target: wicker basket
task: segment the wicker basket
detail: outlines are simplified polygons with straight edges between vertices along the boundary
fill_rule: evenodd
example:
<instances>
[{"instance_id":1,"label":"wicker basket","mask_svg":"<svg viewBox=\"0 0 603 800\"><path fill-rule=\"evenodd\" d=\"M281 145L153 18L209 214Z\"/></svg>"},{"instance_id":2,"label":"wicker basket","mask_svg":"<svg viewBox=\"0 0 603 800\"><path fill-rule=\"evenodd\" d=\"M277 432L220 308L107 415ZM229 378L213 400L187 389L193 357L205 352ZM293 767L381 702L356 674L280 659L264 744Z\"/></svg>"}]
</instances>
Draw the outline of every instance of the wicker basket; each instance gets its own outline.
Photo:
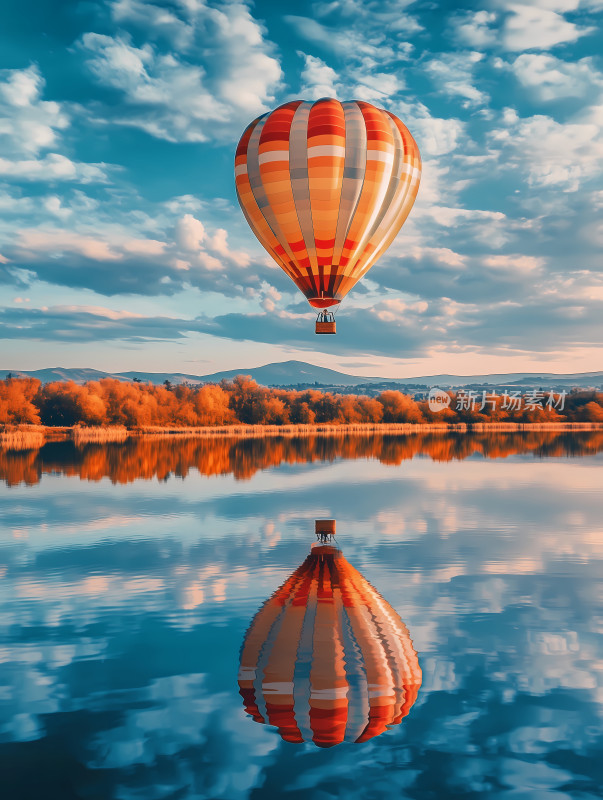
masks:
<instances>
[{"instance_id":1,"label":"wicker basket","mask_svg":"<svg viewBox=\"0 0 603 800\"><path fill-rule=\"evenodd\" d=\"M324 534L335 535L336 529L336 521L333 519L320 519L315 521L315 533L318 535Z\"/></svg>"},{"instance_id":2,"label":"wicker basket","mask_svg":"<svg viewBox=\"0 0 603 800\"><path fill-rule=\"evenodd\" d=\"M336 325L335 321L323 322L317 321L315 331L316 334L336 334Z\"/></svg>"}]
</instances>

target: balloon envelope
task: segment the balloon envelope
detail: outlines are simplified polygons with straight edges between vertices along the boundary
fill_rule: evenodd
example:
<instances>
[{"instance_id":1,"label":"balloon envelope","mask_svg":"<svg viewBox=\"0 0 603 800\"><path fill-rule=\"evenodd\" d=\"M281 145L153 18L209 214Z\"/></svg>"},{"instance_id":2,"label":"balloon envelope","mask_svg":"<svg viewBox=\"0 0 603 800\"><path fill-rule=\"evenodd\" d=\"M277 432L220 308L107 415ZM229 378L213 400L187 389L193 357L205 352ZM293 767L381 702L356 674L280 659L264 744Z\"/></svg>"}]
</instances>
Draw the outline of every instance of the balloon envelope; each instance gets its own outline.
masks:
<instances>
[{"instance_id":1,"label":"balloon envelope","mask_svg":"<svg viewBox=\"0 0 603 800\"><path fill-rule=\"evenodd\" d=\"M255 721L276 726L283 739L292 742L311 741L321 747L329 747L344 741L363 742L400 723L415 701L422 678L417 656L407 629L396 612L344 557L339 549L329 545L315 545L307 559L261 608L248 629L241 651L239 687L247 711Z\"/></svg>"},{"instance_id":2,"label":"balloon envelope","mask_svg":"<svg viewBox=\"0 0 603 800\"><path fill-rule=\"evenodd\" d=\"M235 156L235 178L238 198L248 222L260 242L304 294L313 307L324 308L337 304L370 268L392 242L410 212L418 190L421 164L418 147L405 125L391 113L361 101L340 102L334 99L322 99L315 102L292 101L252 121L241 138Z\"/></svg>"}]
</instances>

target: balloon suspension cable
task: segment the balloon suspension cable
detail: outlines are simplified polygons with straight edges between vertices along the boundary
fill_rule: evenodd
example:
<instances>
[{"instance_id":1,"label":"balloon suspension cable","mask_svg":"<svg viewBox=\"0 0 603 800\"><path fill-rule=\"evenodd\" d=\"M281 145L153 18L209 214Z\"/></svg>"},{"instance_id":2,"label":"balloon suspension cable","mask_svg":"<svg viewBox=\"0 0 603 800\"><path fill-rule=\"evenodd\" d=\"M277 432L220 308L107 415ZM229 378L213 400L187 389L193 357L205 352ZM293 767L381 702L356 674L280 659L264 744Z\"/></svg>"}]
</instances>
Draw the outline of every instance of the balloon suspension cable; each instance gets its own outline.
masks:
<instances>
[{"instance_id":1,"label":"balloon suspension cable","mask_svg":"<svg viewBox=\"0 0 603 800\"><path fill-rule=\"evenodd\" d=\"M337 303L332 306L322 309L318 310L317 315L317 321L326 321L332 314L332 317L336 317L337 314L346 298L344 297Z\"/></svg>"},{"instance_id":2,"label":"balloon suspension cable","mask_svg":"<svg viewBox=\"0 0 603 800\"><path fill-rule=\"evenodd\" d=\"M337 541L334 533L324 532L317 532L316 535L317 540L320 544L324 544L337 543Z\"/></svg>"},{"instance_id":3,"label":"balloon suspension cable","mask_svg":"<svg viewBox=\"0 0 603 800\"><path fill-rule=\"evenodd\" d=\"M335 317L337 313L341 307L341 306L346 298L345 297L333 308L336 309L332 312Z\"/></svg>"}]
</instances>

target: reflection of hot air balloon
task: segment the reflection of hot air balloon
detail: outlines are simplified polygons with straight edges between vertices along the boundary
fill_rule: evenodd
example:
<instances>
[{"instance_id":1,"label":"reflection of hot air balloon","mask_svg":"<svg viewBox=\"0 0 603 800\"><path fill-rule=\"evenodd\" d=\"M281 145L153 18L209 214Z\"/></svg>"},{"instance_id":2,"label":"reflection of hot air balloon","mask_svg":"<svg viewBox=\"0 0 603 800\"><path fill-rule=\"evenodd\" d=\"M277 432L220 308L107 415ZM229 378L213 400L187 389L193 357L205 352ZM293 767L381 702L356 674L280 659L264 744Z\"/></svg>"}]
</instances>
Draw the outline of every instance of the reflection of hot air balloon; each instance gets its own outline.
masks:
<instances>
[{"instance_id":1,"label":"reflection of hot air balloon","mask_svg":"<svg viewBox=\"0 0 603 800\"><path fill-rule=\"evenodd\" d=\"M305 561L257 613L246 634L241 653L239 685L246 709L255 721L276 726L283 739L292 742L313 741L317 746L328 747L344 741L363 742L382 733L390 726L400 723L415 701L421 682L421 670L407 629L396 612L345 558L337 547L316 543Z\"/></svg>"},{"instance_id":2,"label":"reflection of hot air balloon","mask_svg":"<svg viewBox=\"0 0 603 800\"><path fill-rule=\"evenodd\" d=\"M293 280L314 308L326 309L337 304L366 273L392 242L409 213L417 193L420 177L420 157L417 145L405 125L392 114L361 101L341 102L333 99L321 99L316 102L292 101L252 121L241 138L235 156L235 173L237 193L246 218L260 242L277 263ZM333 325L317 327L317 333L335 333L330 312L322 312Z\"/></svg>"}]
</instances>

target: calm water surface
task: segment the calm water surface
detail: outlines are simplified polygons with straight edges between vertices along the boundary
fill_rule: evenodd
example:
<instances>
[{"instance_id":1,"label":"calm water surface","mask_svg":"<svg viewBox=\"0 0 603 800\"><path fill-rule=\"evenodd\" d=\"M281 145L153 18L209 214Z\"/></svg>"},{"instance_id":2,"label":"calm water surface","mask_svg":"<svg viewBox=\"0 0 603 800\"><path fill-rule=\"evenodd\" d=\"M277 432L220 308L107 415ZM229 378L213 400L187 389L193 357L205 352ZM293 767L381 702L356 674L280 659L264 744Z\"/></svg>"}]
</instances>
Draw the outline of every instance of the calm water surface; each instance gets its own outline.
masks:
<instances>
[{"instance_id":1,"label":"calm water surface","mask_svg":"<svg viewBox=\"0 0 603 800\"><path fill-rule=\"evenodd\" d=\"M238 441L143 441L75 449L70 443L47 444L41 451L0 454L0 794L7 800L255 798L555 798L603 797L603 434L584 434ZM315 519L336 518L336 546L313 548Z\"/></svg>"}]
</instances>

